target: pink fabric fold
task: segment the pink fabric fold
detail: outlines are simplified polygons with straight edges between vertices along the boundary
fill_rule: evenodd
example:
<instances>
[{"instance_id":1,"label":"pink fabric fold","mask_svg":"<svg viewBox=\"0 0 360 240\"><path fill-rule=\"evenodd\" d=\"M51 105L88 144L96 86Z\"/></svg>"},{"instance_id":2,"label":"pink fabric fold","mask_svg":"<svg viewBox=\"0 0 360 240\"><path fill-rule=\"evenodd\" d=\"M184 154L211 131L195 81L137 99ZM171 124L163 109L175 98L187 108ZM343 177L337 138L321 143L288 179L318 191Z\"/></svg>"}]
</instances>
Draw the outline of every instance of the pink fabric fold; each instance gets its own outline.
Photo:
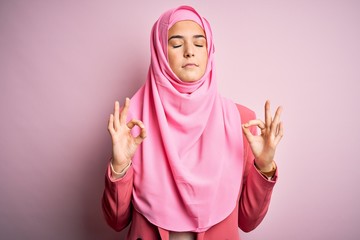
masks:
<instances>
[{"instance_id":1,"label":"pink fabric fold","mask_svg":"<svg viewBox=\"0 0 360 240\"><path fill-rule=\"evenodd\" d=\"M155 225L170 231L187 231L202 232L226 218L235 208L241 182L243 169L243 143L240 116L235 104L219 95L217 88L214 64L214 47L209 23L192 8L188 6L182 6L164 13L153 26L151 37L151 61L147 78L143 87L132 97L128 120L134 118L143 120L147 130L147 137L138 149L133 159L134 178L133 199L133 206L149 221ZM182 82L172 71L167 60L167 41L169 28L177 22L184 20L192 20L199 24L204 30L207 38L208 64L205 74L200 80L190 83ZM138 134L138 129L134 129L134 134Z\"/></svg>"}]
</instances>

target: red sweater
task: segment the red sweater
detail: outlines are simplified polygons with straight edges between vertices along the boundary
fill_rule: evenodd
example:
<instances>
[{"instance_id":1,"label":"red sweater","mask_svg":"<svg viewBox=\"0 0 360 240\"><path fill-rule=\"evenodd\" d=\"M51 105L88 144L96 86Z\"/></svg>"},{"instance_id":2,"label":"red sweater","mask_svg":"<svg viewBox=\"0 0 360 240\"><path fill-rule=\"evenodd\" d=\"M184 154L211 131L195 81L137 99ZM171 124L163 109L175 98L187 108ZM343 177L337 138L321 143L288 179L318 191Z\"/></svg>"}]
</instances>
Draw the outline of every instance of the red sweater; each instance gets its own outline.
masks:
<instances>
[{"instance_id":1,"label":"red sweater","mask_svg":"<svg viewBox=\"0 0 360 240\"><path fill-rule=\"evenodd\" d=\"M273 188L276 182L277 176L277 171L272 180L268 180L258 171L254 165L254 157L245 136L244 137L244 163L245 165L243 175L242 185L239 191L238 203L232 213L225 219L204 232L197 234L197 240L212 240L227 239L236 240L240 239L238 231L238 227L243 231L248 232L256 228L261 222L265 216L268 209ZM120 231L127 227L131 221L131 225L127 237L130 240L136 239L149 240L161 239L165 240L169 240L169 232L152 224L132 207L132 194L134 173L132 166L122 178L115 180L111 177L111 171L109 166L105 178L105 188L102 201L102 206L106 221L115 231ZM254 112L243 106L237 105L243 123L255 118ZM252 128L253 135L256 133L256 128Z\"/></svg>"}]
</instances>

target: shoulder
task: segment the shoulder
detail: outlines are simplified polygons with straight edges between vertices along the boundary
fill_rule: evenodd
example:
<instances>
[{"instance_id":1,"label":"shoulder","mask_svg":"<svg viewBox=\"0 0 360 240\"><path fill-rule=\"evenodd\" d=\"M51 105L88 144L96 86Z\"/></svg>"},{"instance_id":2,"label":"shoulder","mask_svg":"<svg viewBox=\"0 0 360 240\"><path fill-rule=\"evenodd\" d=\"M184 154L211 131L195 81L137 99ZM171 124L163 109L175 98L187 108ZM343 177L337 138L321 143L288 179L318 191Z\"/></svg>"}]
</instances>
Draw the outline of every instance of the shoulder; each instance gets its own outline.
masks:
<instances>
[{"instance_id":1,"label":"shoulder","mask_svg":"<svg viewBox=\"0 0 360 240\"><path fill-rule=\"evenodd\" d=\"M241 121L244 123L250 121L248 120L256 119L256 115L254 111L240 104L236 103L235 104L239 112L241 117Z\"/></svg>"}]
</instances>

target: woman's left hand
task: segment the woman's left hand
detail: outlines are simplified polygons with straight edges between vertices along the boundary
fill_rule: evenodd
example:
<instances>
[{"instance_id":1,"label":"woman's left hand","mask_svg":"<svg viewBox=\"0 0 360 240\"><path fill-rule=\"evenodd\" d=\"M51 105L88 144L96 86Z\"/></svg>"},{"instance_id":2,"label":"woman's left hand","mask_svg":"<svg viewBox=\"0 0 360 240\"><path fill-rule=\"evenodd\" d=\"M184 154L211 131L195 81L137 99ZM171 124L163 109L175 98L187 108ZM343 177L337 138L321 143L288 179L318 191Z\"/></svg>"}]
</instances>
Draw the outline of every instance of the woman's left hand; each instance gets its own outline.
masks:
<instances>
[{"instance_id":1,"label":"woman's left hand","mask_svg":"<svg viewBox=\"0 0 360 240\"><path fill-rule=\"evenodd\" d=\"M249 143L253 153L255 157L255 163L258 169L263 172L268 172L273 170L274 162L274 157L277 146L281 139L283 135L283 125L280 120L280 116L282 111L282 107L278 107L275 114L274 118L272 119L270 111L270 102L266 100L265 107L265 123L258 119L254 120L250 120L249 122L242 125L243 131ZM256 126L260 128L262 134L255 136L250 131L250 126Z\"/></svg>"}]
</instances>

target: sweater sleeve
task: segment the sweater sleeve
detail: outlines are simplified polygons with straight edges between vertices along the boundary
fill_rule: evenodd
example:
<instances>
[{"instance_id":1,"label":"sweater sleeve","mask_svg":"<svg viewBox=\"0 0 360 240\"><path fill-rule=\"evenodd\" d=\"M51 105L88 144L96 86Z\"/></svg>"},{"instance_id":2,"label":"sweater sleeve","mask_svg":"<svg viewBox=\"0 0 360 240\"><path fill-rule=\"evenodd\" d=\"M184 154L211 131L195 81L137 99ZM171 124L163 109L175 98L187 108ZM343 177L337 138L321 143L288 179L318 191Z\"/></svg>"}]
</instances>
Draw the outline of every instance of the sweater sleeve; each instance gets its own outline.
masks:
<instances>
[{"instance_id":1,"label":"sweater sleeve","mask_svg":"<svg viewBox=\"0 0 360 240\"><path fill-rule=\"evenodd\" d=\"M117 231L120 231L127 227L131 221L132 209L131 198L132 200L133 178L133 167L131 166L123 177L115 180L111 177L111 173L110 164L109 165L106 172L105 181L105 187L102 199L102 209L106 220L109 225L110 226Z\"/></svg>"},{"instance_id":2,"label":"sweater sleeve","mask_svg":"<svg viewBox=\"0 0 360 240\"><path fill-rule=\"evenodd\" d=\"M271 180L266 179L256 168L254 164L254 159L255 159L249 144L244 134L243 133L244 149L244 170L243 175L242 188L239 200L238 226L245 232L251 231L258 226L266 215L270 202L272 191L277 179L277 171ZM241 115L242 123L245 123L252 119L256 118L254 112L240 105L237 105ZM257 133L257 128L252 126L251 131L255 136Z\"/></svg>"}]
</instances>

